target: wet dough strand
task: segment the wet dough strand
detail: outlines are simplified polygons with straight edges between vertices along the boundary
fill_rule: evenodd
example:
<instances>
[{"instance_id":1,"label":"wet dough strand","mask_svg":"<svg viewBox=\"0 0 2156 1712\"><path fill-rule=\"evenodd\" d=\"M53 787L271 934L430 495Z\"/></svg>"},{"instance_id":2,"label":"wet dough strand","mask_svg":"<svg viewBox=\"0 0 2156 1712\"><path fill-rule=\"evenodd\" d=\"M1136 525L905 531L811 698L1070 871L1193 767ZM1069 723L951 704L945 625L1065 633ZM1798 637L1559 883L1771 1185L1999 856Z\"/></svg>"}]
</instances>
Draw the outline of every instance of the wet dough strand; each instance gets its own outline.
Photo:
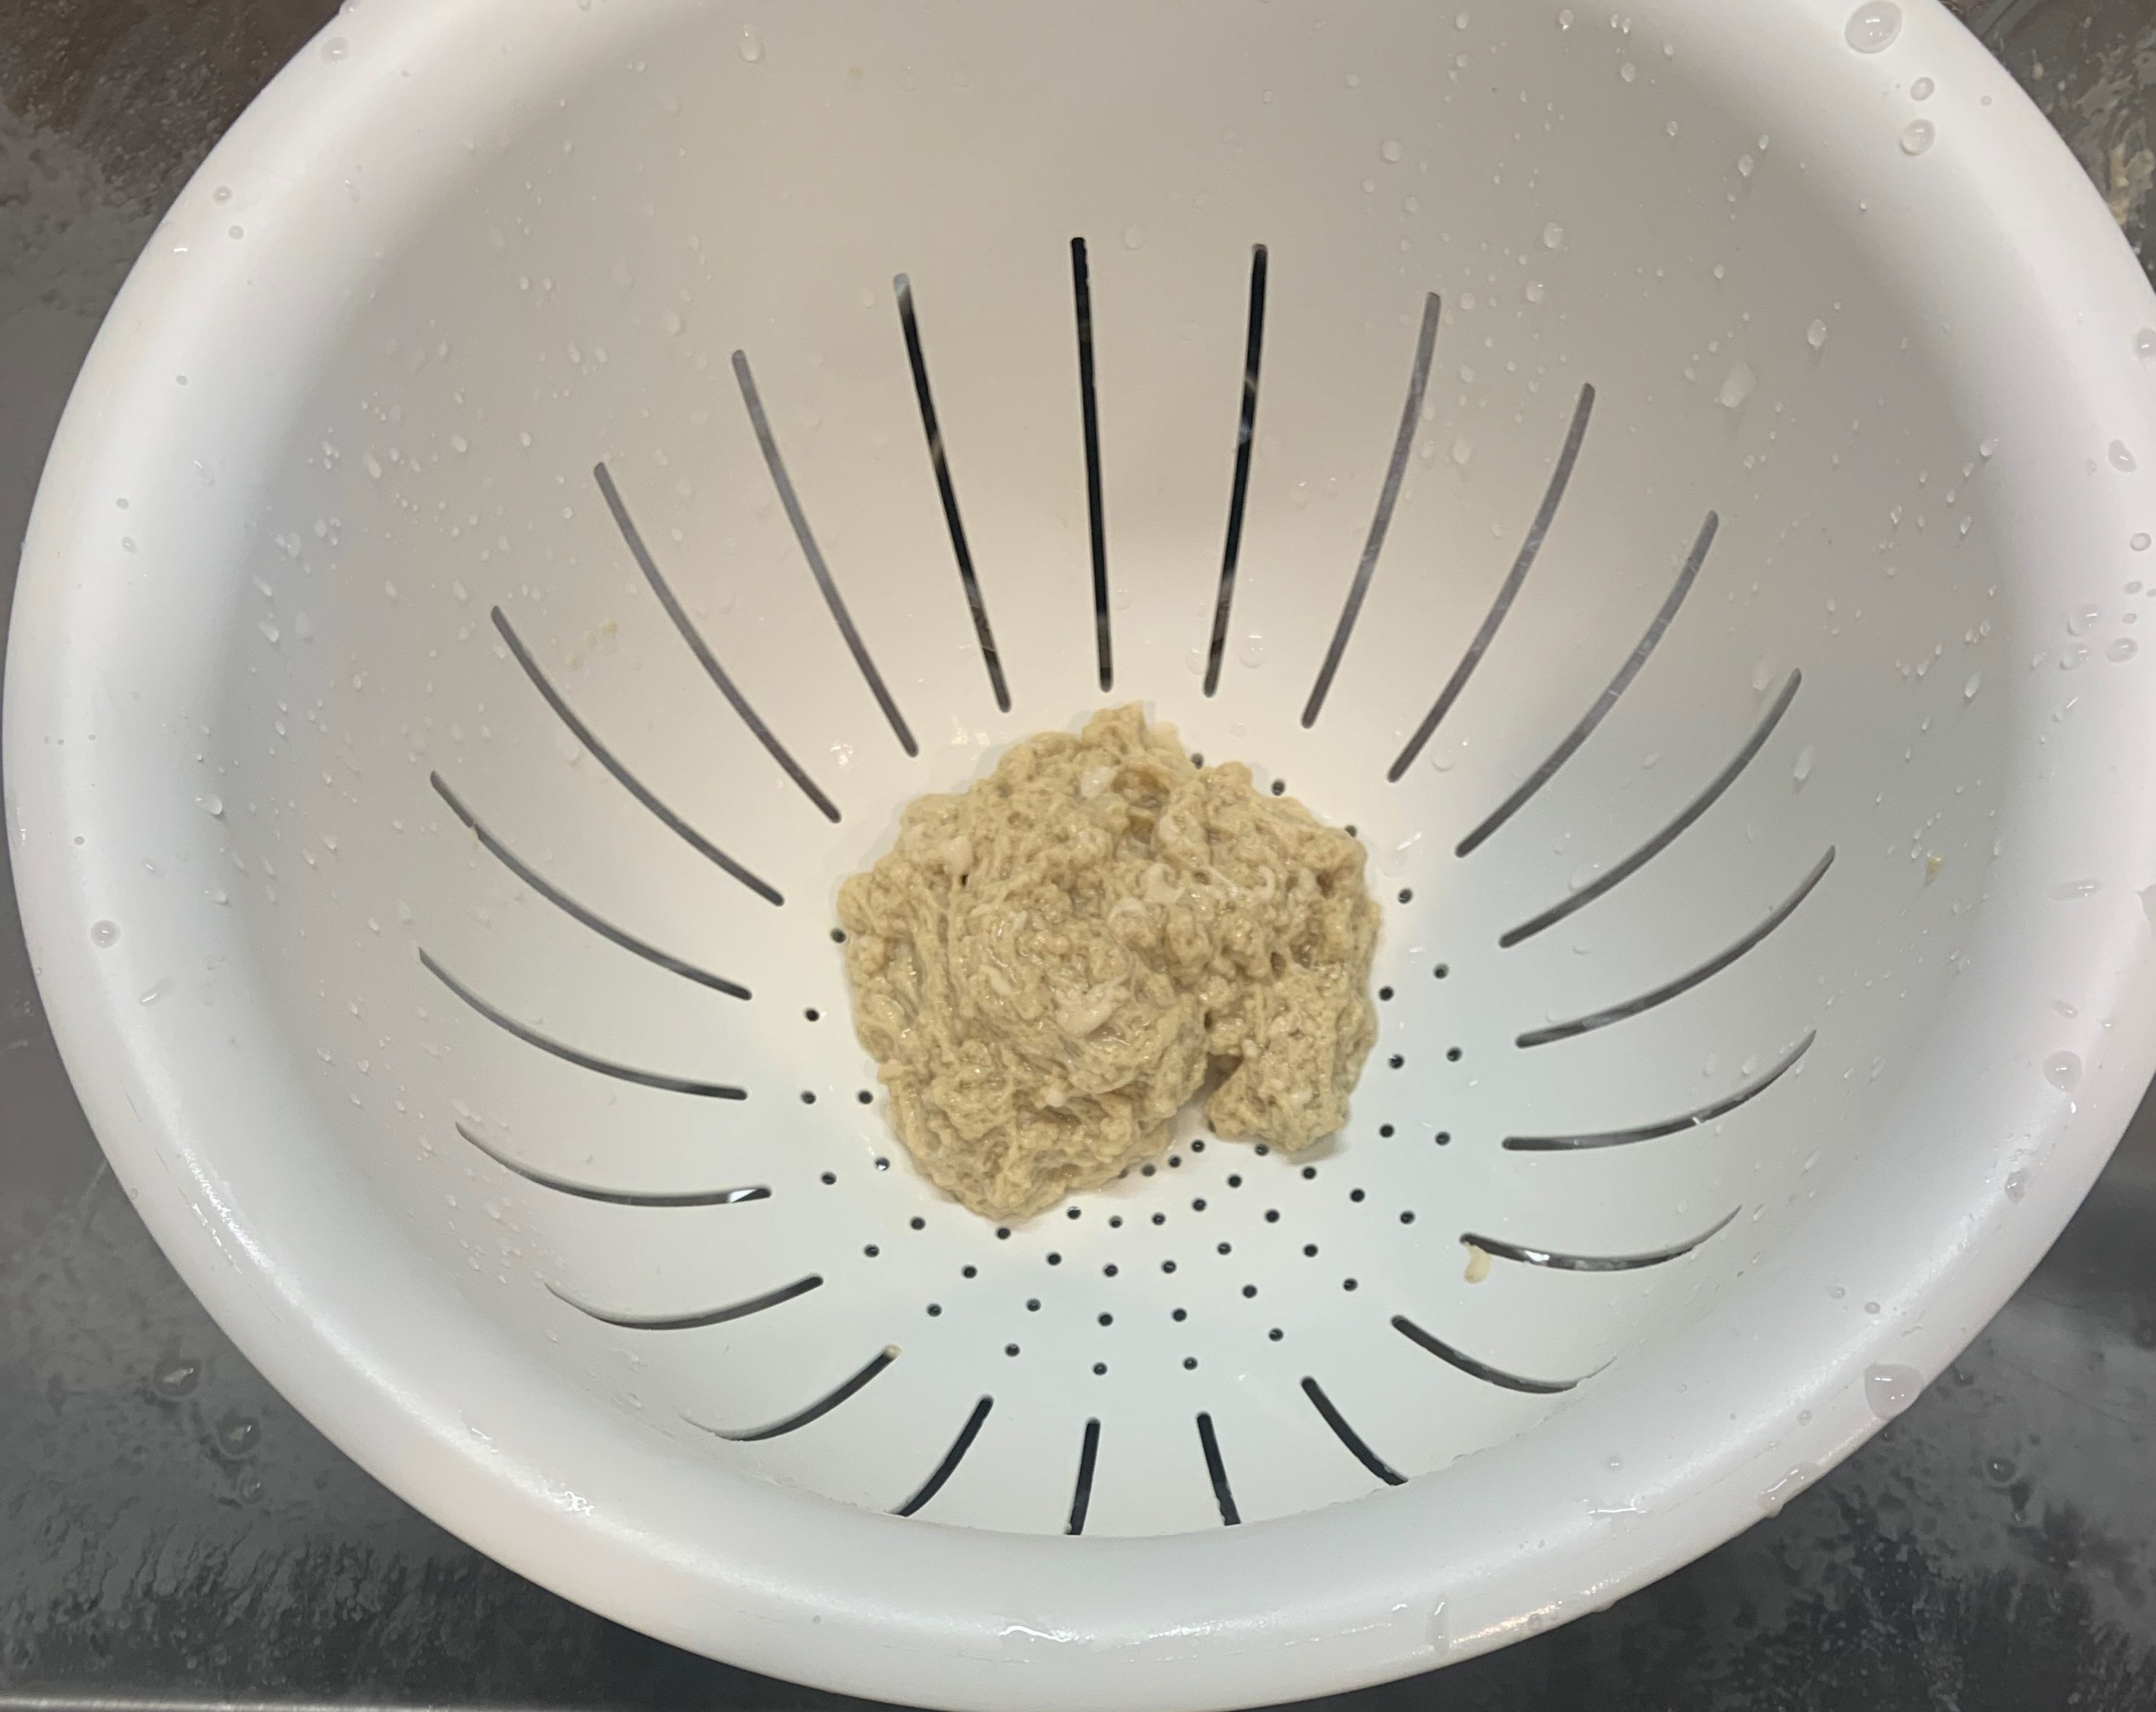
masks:
<instances>
[{"instance_id":1,"label":"wet dough strand","mask_svg":"<svg viewBox=\"0 0 2156 1712\"><path fill-rule=\"evenodd\" d=\"M1171 725L1152 725L1136 705L1096 714L1081 735L1049 732L1019 744L964 794L922 796L906 807L894 849L839 889L858 1037L879 1064L896 1130L927 1176L977 1213L1007 1221L1032 1215L1159 1151L1177 1110L1214 1077L1205 1115L1215 1134L1297 1150L1338 1129L1377 1028L1368 987L1379 915L1364 880L1364 847L1288 798L1260 795L1242 763L1194 766Z\"/></svg>"}]
</instances>

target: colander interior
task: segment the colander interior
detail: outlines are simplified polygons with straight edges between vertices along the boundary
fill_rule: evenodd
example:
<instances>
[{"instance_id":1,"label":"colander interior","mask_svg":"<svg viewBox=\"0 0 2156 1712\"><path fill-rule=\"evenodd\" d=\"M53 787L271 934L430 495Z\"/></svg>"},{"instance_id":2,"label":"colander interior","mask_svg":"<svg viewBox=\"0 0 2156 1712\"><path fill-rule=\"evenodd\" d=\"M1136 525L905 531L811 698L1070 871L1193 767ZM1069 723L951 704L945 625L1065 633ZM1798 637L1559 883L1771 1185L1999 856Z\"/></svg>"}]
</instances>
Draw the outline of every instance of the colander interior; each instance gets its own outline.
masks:
<instances>
[{"instance_id":1,"label":"colander interior","mask_svg":"<svg viewBox=\"0 0 2156 1712\"><path fill-rule=\"evenodd\" d=\"M1992 450L1911 301L1789 139L1765 134L1659 33L1531 8L1466 13L1253 8L1196 77L1187 23L1132 17L1110 86L1062 74L1083 18L654 14L482 126L380 246L259 479L253 562L196 782L223 846L220 881L344 1151L441 1271L524 1355L696 1455L856 1505L998 1531L1165 1534L1311 1510L1438 1470L1594 1401L1599 1376L1692 1324L1738 1277L1810 1233L1815 1195L1871 1148L1911 1046L1933 1029L1990 864L2005 766ZM1014 740L1128 700L1365 840L1385 920L1376 973L1383 1032L1339 1138L1291 1159L1184 1127L1160 1160L1014 1229L959 1210L911 1168L852 1031L832 900L919 792L962 788Z\"/></svg>"}]
</instances>

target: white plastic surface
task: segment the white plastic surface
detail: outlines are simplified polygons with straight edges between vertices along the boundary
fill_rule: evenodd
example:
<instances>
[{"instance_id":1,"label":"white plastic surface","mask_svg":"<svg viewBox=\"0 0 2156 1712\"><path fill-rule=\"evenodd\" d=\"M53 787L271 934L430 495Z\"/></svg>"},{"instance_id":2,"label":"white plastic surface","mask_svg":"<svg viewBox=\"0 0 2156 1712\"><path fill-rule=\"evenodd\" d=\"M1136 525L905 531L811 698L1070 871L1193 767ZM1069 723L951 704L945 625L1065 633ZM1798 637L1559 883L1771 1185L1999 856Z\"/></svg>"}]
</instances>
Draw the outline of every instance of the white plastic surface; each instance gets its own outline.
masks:
<instances>
[{"instance_id":1,"label":"white plastic surface","mask_svg":"<svg viewBox=\"0 0 2156 1712\"><path fill-rule=\"evenodd\" d=\"M2005 75L1938 8L1661 0L1616 23L1537 5L1014 8L367 0L295 62L219 148L159 231L85 368L24 551L7 684L8 823L42 990L92 1120L152 1231L247 1353L336 1442L432 1515L526 1575L662 1638L826 1687L950 1706L1210 1707L1291 1698L1426 1667L1564 1619L1671 1569L1786 1499L1909 1400L2026 1274L2097 1171L2149 1075L2150 665L2142 654L2156 300L2076 167ZM849 1021L830 900L918 792L962 786L1012 739L1131 698L1364 837L1386 901L1381 1039L1340 1140L1293 1162L1193 1133L1155 1170L1002 1235L931 1192L888 1135ZM1440 320L1390 526L1322 708L1303 717L1373 527L1430 292ZM961 582L894 296L908 276L954 494L1012 706L999 711ZM1254 244L1267 264L1254 442L1218 694L1204 689L1236 465ZM1070 239L1086 240L1113 689L1100 685ZM697 637L839 818L829 820L733 710L651 591L593 478L602 462ZM834 587L918 753L909 754L820 594L743 404L739 351ZM767 902L641 803L547 705L489 616L496 607L547 683L644 791L784 899ZM1500 935L1596 884L1682 818L1765 730L1712 804L1608 893L1509 949ZM529 1032L608 1064L744 1092L720 1098L583 1069L483 1016L436 971ZM1589 388L1584 438L1537 555L1489 628ZM622 1206L515 1176L459 1130L533 1173L617 1195L765 1189L728 1205ZM1455 849L1599 707L1594 729L1486 843ZM1712 545L1650 655L1604 705L1713 514ZM1648 997L1738 953L1667 1000L1547 1045L1520 1037ZM1470 654L1474 669L1397 784L1387 770ZM607 938L545 893L752 997L739 998ZM1082 1539L1065 1538L1088 1422L1100 1423ZM1593 1149L1505 1146L1640 1126L1668 1132ZM1241 1525L1225 1529L1201 1413Z\"/></svg>"}]
</instances>

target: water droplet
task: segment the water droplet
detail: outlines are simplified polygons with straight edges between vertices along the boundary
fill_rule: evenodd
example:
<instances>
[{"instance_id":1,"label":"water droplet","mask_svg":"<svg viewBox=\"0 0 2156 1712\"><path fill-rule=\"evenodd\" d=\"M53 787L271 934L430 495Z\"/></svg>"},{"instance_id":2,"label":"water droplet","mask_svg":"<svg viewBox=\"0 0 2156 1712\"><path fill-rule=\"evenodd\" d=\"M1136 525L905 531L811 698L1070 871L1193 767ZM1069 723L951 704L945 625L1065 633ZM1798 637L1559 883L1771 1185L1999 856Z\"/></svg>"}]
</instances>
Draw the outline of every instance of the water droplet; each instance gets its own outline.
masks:
<instances>
[{"instance_id":1,"label":"water droplet","mask_svg":"<svg viewBox=\"0 0 2156 1712\"><path fill-rule=\"evenodd\" d=\"M682 317L676 310L670 306L660 314L660 320L662 329L670 335L678 335L683 331L685 324Z\"/></svg>"},{"instance_id":2,"label":"water droplet","mask_svg":"<svg viewBox=\"0 0 2156 1712\"><path fill-rule=\"evenodd\" d=\"M1455 465L1463 467L1468 464L1473 454L1473 449L1471 442L1463 437L1455 440L1450 451L1450 457Z\"/></svg>"},{"instance_id":3,"label":"water droplet","mask_svg":"<svg viewBox=\"0 0 2156 1712\"><path fill-rule=\"evenodd\" d=\"M171 991L172 982L169 977L161 976L139 996L138 1003L145 1007L157 1002Z\"/></svg>"},{"instance_id":4,"label":"water droplet","mask_svg":"<svg viewBox=\"0 0 2156 1712\"><path fill-rule=\"evenodd\" d=\"M1973 700L1981 689L1982 674L1980 671L1970 673L1964 684L1964 700Z\"/></svg>"},{"instance_id":5,"label":"water droplet","mask_svg":"<svg viewBox=\"0 0 2156 1712\"><path fill-rule=\"evenodd\" d=\"M1920 102L1928 100L1934 92L1936 86L1933 79L1927 75L1915 80L1911 88L1911 95L1913 100Z\"/></svg>"},{"instance_id":6,"label":"water droplet","mask_svg":"<svg viewBox=\"0 0 2156 1712\"><path fill-rule=\"evenodd\" d=\"M1742 406L1756 388L1757 377L1748 364L1739 361L1733 365L1722 385L1718 397L1720 403L1726 408L1733 410Z\"/></svg>"},{"instance_id":7,"label":"water droplet","mask_svg":"<svg viewBox=\"0 0 2156 1712\"><path fill-rule=\"evenodd\" d=\"M2136 352L2143 362L2156 361L2156 327L2143 327L2137 331L2134 342Z\"/></svg>"},{"instance_id":8,"label":"water droplet","mask_svg":"<svg viewBox=\"0 0 2156 1712\"><path fill-rule=\"evenodd\" d=\"M1398 140L1388 138L1381 145L1381 156L1387 162L1399 162L1403 155L1403 146Z\"/></svg>"},{"instance_id":9,"label":"water droplet","mask_svg":"<svg viewBox=\"0 0 2156 1712\"><path fill-rule=\"evenodd\" d=\"M1573 26L1575 20L1573 13L1568 8L1559 10L1557 15L1558 25L1561 31L1568 31Z\"/></svg>"},{"instance_id":10,"label":"water droplet","mask_svg":"<svg viewBox=\"0 0 2156 1712\"><path fill-rule=\"evenodd\" d=\"M1525 299L1530 303L1541 303L1545 296L1545 288L1540 281L1531 280L1527 284L1524 290Z\"/></svg>"},{"instance_id":11,"label":"water droplet","mask_svg":"<svg viewBox=\"0 0 2156 1712\"><path fill-rule=\"evenodd\" d=\"M1620 64L1620 74L1621 79L1628 84L1635 81L1638 74L1636 64L1628 61Z\"/></svg>"},{"instance_id":12,"label":"water droplet","mask_svg":"<svg viewBox=\"0 0 2156 1712\"><path fill-rule=\"evenodd\" d=\"M737 49L740 58L745 62L752 64L759 62L763 58L764 46L759 33L753 25L745 23L742 28Z\"/></svg>"},{"instance_id":13,"label":"water droplet","mask_svg":"<svg viewBox=\"0 0 2156 1712\"><path fill-rule=\"evenodd\" d=\"M2151 536L2147 531L2135 533L2129 540L2129 547L2135 551L2146 551L2151 545Z\"/></svg>"},{"instance_id":14,"label":"water droplet","mask_svg":"<svg viewBox=\"0 0 2156 1712\"><path fill-rule=\"evenodd\" d=\"M181 1357L161 1365L153 1376L153 1385L160 1394L169 1398L177 1398L193 1392L200 1376L200 1365L193 1360Z\"/></svg>"},{"instance_id":15,"label":"water droplet","mask_svg":"<svg viewBox=\"0 0 2156 1712\"><path fill-rule=\"evenodd\" d=\"M231 199L232 192L229 185L219 185L213 191L213 200L220 204L227 202Z\"/></svg>"},{"instance_id":16,"label":"water droplet","mask_svg":"<svg viewBox=\"0 0 2156 1712\"><path fill-rule=\"evenodd\" d=\"M1749 153L1741 155L1737 163L1737 170L1741 177L1748 179L1753 175L1756 169L1756 160Z\"/></svg>"},{"instance_id":17,"label":"water droplet","mask_svg":"<svg viewBox=\"0 0 2156 1712\"><path fill-rule=\"evenodd\" d=\"M259 1423L250 1417L228 1413L220 1420L215 1429L218 1447L226 1456L236 1459L250 1455L255 1448L259 1436Z\"/></svg>"},{"instance_id":18,"label":"water droplet","mask_svg":"<svg viewBox=\"0 0 2156 1712\"><path fill-rule=\"evenodd\" d=\"M108 948L117 943L121 936L121 930L116 923L109 920L101 920L91 925L90 936L94 946L100 949Z\"/></svg>"},{"instance_id":19,"label":"water droplet","mask_svg":"<svg viewBox=\"0 0 2156 1712\"><path fill-rule=\"evenodd\" d=\"M2010 1202L2020 1202L2025 1197L2030 1181L2030 1175L2026 1170L2019 1170L2009 1174L2004 1182L2004 1191Z\"/></svg>"},{"instance_id":20,"label":"water droplet","mask_svg":"<svg viewBox=\"0 0 2156 1712\"><path fill-rule=\"evenodd\" d=\"M1135 251L1142 248L1145 240L1144 233L1139 227L1132 225L1125 228L1122 235L1122 240L1126 249Z\"/></svg>"},{"instance_id":21,"label":"water droplet","mask_svg":"<svg viewBox=\"0 0 2156 1712\"><path fill-rule=\"evenodd\" d=\"M1545 248L1553 251L1561 248L1564 235L1563 227L1554 223L1546 224L1542 235L1542 240Z\"/></svg>"},{"instance_id":22,"label":"water droplet","mask_svg":"<svg viewBox=\"0 0 2156 1712\"><path fill-rule=\"evenodd\" d=\"M2087 643L2072 641L2061 649L2059 660L2059 667L2063 672L2076 669L2087 661L2091 651Z\"/></svg>"},{"instance_id":23,"label":"water droplet","mask_svg":"<svg viewBox=\"0 0 2156 1712\"><path fill-rule=\"evenodd\" d=\"M1265 639L1261 633L1252 633L1240 638L1236 646L1237 658L1246 667L1254 669L1262 665L1265 657Z\"/></svg>"},{"instance_id":24,"label":"water droplet","mask_svg":"<svg viewBox=\"0 0 2156 1712\"><path fill-rule=\"evenodd\" d=\"M321 56L326 62L335 63L341 61L349 54L349 43L343 37L333 37L324 42L321 48Z\"/></svg>"},{"instance_id":25,"label":"water droplet","mask_svg":"<svg viewBox=\"0 0 2156 1712\"><path fill-rule=\"evenodd\" d=\"M2018 1466L2011 1458L1996 1456L1987 1459L1984 1468L1985 1476L1994 1483L2003 1486L2010 1484L2018 1474Z\"/></svg>"},{"instance_id":26,"label":"water droplet","mask_svg":"<svg viewBox=\"0 0 2156 1712\"><path fill-rule=\"evenodd\" d=\"M1999 442L1995 436L1985 439L1980 443L1978 449L1980 458L1988 459L1994 456L1998 448Z\"/></svg>"},{"instance_id":27,"label":"water droplet","mask_svg":"<svg viewBox=\"0 0 2156 1712\"><path fill-rule=\"evenodd\" d=\"M1822 349L1828 338L1828 327L1822 320L1815 319L1810 323L1806 331L1806 341L1813 350Z\"/></svg>"},{"instance_id":28,"label":"water droplet","mask_svg":"<svg viewBox=\"0 0 2156 1712\"><path fill-rule=\"evenodd\" d=\"M1793 778L1797 784L1801 785L1810 777L1815 762L1815 746L1807 744L1801 749L1795 760L1793 770Z\"/></svg>"},{"instance_id":29,"label":"water droplet","mask_svg":"<svg viewBox=\"0 0 2156 1712\"><path fill-rule=\"evenodd\" d=\"M1923 1388L1922 1377L1915 1368L1900 1364L1877 1364L1866 1370L1864 1381L1866 1397L1874 1412L1883 1420L1893 1418L1908 1408Z\"/></svg>"},{"instance_id":30,"label":"water droplet","mask_svg":"<svg viewBox=\"0 0 2156 1712\"><path fill-rule=\"evenodd\" d=\"M2043 1066L2044 1079L2061 1092L2069 1092L2077 1087L2082 1079L2082 1065L2078 1055L2070 1051L2061 1051L2046 1058Z\"/></svg>"},{"instance_id":31,"label":"water droplet","mask_svg":"<svg viewBox=\"0 0 2156 1712\"><path fill-rule=\"evenodd\" d=\"M1440 1656L1449 1654L1452 1647L1451 1627L1446 1602L1440 1598L1434 1606L1425 1627L1426 1637L1430 1643ZM1569 28L1570 13L1560 14L1564 28Z\"/></svg>"},{"instance_id":32,"label":"water droplet","mask_svg":"<svg viewBox=\"0 0 2156 1712\"><path fill-rule=\"evenodd\" d=\"M2064 882L2052 888L2049 895L2055 901L2076 901L2092 895L2101 889L2101 882L2093 879L2078 879Z\"/></svg>"},{"instance_id":33,"label":"water droplet","mask_svg":"<svg viewBox=\"0 0 2156 1712\"><path fill-rule=\"evenodd\" d=\"M1851 14L1845 28L1845 40L1856 52L1869 54L1880 53L1892 44L1902 31L1902 11L1895 0L1866 0Z\"/></svg>"},{"instance_id":34,"label":"water droplet","mask_svg":"<svg viewBox=\"0 0 2156 1712\"><path fill-rule=\"evenodd\" d=\"M2138 643L2132 637L2120 637L2112 640L2106 648L2106 658L2114 663L2124 663L2133 659L2138 652Z\"/></svg>"},{"instance_id":35,"label":"water droplet","mask_svg":"<svg viewBox=\"0 0 2156 1712\"><path fill-rule=\"evenodd\" d=\"M1919 119L1911 122L1901 133L1900 146L1904 153L1912 156L1923 154L1932 146L1936 139L1936 127L1929 120Z\"/></svg>"},{"instance_id":36,"label":"water droplet","mask_svg":"<svg viewBox=\"0 0 2156 1712\"><path fill-rule=\"evenodd\" d=\"M2108 459L2113 468L2123 473L2130 473L2138 467L2134 454L2123 440L2115 439L2111 442L2107 449Z\"/></svg>"},{"instance_id":37,"label":"water droplet","mask_svg":"<svg viewBox=\"0 0 2156 1712\"><path fill-rule=\"evenodd\" d=\"M2070 634L2079 637L2085 635L2100 622L2102 614L2099 608L2092 604L2084 604L2076 608L2070 615L2066 627Z\"/></svg>"}]
</instances>

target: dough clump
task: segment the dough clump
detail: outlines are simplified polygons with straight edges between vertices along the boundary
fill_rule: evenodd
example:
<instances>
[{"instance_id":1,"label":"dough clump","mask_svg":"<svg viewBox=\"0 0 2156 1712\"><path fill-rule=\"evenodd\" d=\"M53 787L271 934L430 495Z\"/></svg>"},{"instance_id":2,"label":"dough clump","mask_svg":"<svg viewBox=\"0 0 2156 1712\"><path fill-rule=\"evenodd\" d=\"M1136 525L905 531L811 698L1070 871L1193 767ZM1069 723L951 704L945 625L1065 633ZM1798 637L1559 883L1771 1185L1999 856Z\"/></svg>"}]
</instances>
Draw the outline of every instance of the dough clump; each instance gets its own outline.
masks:
<instances>
[{"instance_id":1,"label":"dough clump","mask_svg":"<svg viewBox=\"0 0 2156 1712\"><path fill-rule=\"evenodd\" d=\"M859 1038L879 1064L896 1132L927 1176L973 1212L1003 1221L1024 1218L1160 1150L1177 1110L1214 1077L1204 1113L1214 1133L1296 1151L1339 1129L1377 1028L1368 987L1380 915L1364 880L1365 849L1354 836L1322 825L1295 799L1260 795L1242 763L1195 766L1170 725L1149 725L1136 705L1095 714L1080 736L1050 731L1018 744L963 795L925 795L906 807L894 849L841 885L838 903Z\"/></svg>"}]
</instances>

